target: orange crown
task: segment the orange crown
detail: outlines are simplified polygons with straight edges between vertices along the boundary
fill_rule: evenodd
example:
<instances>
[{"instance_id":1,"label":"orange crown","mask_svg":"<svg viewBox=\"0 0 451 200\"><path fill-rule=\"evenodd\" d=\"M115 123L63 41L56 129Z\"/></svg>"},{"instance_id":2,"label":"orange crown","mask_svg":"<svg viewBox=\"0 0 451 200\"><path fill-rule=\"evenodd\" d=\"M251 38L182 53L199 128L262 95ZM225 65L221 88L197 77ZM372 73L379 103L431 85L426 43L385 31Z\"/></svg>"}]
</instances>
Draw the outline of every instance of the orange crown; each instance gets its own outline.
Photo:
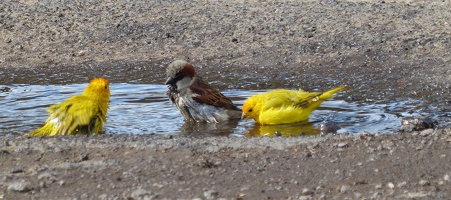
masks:
<instances>
[{"instance_id":1,"label":"orange crown","mask_svg":"<svg viewBox=\"0 0 451 200\"><path fill-rule=\"evenodd\" d=\"M91 80L91 83L95 82L99 83L103 83L104 85L108 85L109 83L110 82L106 79L102 77L97 77L99 78L95 78Z\"/></svg>"}]
</instances>

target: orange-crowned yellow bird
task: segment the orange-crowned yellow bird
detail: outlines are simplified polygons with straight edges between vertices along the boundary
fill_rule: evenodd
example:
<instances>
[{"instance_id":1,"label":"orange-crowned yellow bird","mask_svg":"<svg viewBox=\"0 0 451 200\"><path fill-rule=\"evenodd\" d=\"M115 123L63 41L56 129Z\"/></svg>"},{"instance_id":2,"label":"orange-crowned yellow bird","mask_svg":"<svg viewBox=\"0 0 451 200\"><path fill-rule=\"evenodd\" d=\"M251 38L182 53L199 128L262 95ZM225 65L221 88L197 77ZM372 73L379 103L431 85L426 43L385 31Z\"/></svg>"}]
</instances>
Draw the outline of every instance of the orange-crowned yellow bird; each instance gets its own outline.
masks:
<instances>
[{"instance_id":1,"label":"orange-crowned yellow bird","mask_svg":"<svg viewBox=\"0 0 451 200\"><path fill-rule=\"evenodd\" d=\"M243 105L242 110L243 114L241 119L247 119L252 118L258 123L264 125L269 125L286 124L307 121L312 111L319 107L322 102L331 97L336 93L344 90L347 86L341 86L325 92L307 92L301 89L297 90L293 90L279 89L260 94L257 94L247 99Z\"/></svg>"},{"instance_id":2,"label":"orange-crowned yellow bird","mask_svg":"<svg viewBox=\"0 0 451 200\"><path fill-rule=\"evenodd\" d=\"M106 122L106 117L110 95L109 83L107 79L103 78L93 78L82 94L73 96L59 104L53 105L47 110L50 116L46 121L43 127L27 134L27 136L51 136L64 135L87 134L101 134L103 131L103 123Z\"/></svg>"}]
</instances>

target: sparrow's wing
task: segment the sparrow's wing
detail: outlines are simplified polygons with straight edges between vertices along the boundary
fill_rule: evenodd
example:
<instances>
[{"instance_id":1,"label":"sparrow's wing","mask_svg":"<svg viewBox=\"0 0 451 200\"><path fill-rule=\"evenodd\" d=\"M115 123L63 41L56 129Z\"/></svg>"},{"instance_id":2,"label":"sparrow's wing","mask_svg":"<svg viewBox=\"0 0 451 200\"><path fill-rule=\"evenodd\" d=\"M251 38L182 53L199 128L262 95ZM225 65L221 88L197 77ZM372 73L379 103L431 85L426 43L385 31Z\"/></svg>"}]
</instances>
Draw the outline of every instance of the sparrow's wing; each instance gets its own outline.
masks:
<instances>
[{"instance_id":1,"label":"sparrow's wing","mask_svg":"<svg viewBox=\"0 0 451 200\"><path fill-rule=\"evenodd\" d=\"M194 96L193 99L200 103L202 103L210 105L217 107L233 110L239 110L236 105L233 104L231 100L226 97L221 93L217 90L213 88L208 84L203 81L202 79L198 78L194 82L190 87L191 91L195 94L195 98Z\"/></svg>"}]
</instances>

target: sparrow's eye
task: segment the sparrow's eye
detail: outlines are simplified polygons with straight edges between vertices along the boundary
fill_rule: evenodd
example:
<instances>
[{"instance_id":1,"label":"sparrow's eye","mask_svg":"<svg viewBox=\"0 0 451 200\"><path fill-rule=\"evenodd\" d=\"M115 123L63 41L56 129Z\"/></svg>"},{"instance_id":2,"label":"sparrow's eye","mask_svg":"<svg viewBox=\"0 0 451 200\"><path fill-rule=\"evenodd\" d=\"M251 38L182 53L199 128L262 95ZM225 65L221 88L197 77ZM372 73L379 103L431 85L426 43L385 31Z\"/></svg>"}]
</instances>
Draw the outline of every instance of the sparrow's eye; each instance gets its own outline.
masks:
<instances>
[{"instance_id":1,"label":"sparrow's eye","mask_svg":"<svg viewBox=\"0 0 451 200\"><path fill-rule=\"evenodd\" d=\"M248 111L248 112L252 112L252 108L251 107Z\"/></svg>"}]
</instances>

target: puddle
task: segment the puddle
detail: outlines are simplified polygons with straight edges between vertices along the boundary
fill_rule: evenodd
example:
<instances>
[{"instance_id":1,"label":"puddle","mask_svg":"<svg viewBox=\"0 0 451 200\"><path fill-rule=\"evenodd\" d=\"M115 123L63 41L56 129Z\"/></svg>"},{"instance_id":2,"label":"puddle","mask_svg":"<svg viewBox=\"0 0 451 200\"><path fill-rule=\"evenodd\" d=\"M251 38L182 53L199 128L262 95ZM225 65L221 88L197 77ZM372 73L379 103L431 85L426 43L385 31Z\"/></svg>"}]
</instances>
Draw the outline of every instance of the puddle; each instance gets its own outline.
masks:
<instances>
[{"instance_id":1,"label":"puddle","mask_svg":"<svg viewBox=\"0 0 451 200\"><path fill-rule=\"evenodd\" d=\"M295 124L275 126L257 126L252 120L226 123L214 124L185 123L181 115L174 105L165 96L166 86L153 84L137 84L111 83L111 90L110 107L107 117L108 121L104 129L107 134L151 134L220 135L246 136L273 135L277 130L283 135L312 135L320 133L318 127L325 120L334 122L343 128L337 132L351 134L364 132L377 133L392 133L398 129L402 117L411 116L430 116L440 118L440 116L433 112L434 108L420 109L424 106L422 101L411 99L398 100L394 103L360 102L350 102L336 99L344 99L342 92L337 98L324 102L320 108L312 113L309 124ZM0 93L0 103L3 109L0 115L0 135L17 134L23 134L41 126L48 116L46 110L51 105L62 101L75 94L80 94L88 84L71 84L67 85L0 85L0 88L9 88ZM266 91L246 91L233 90L222 92L240 107L249 96ZM439 121L442 126L450 123L448 122Z\"/></svg>"}]
</instances>

